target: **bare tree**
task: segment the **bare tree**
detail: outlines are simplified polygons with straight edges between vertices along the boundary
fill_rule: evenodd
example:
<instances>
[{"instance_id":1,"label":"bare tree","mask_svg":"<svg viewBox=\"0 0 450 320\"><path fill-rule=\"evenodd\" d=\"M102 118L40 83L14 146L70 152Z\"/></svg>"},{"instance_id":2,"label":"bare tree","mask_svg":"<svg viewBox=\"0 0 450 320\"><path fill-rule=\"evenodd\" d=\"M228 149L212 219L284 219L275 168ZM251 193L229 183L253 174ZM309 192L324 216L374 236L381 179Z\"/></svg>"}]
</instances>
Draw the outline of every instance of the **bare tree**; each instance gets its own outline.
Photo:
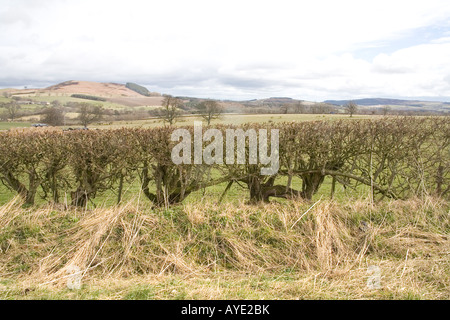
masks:
<instances>
[{"instance_id":1,"label":"bare tree","mask_svg":"<svg viewBox=\"0 0 450 320\"><path fill-rule=\"evenodd\" d=\"M300 101L296 103L294 107L295 111L295 113L300 114L301 114L305 113L306 109L305 106L302 101Z\"/></svg>"},{"instance_id":2,"label":"bare tree","mask_svg":"<svg viewBox=\"0 0 450 320\"><path fill-rule=\"evenodd\" d=\"M383 115L385 116L390 112L391 108L388 106L383 106L381 109Z\"/></svg>"},{"instance_id":3,"label":"bare tree","mask_svg":"<svg viewBox=\"0 0 450 320\"><path fill-rule=\"evenodd\" d=\"M164 95L164 98L162 102L162 107L159 111L157 115L170 125L174 124L181 114L180 109L183 103L181 99L174 97L170 95Z\"/></svg>"},{"instance_id":4,"label":"bare tree","mask_svg":"<svg viewBox=\"0 0 450 320\"><path fill-rule=\"evenodd\" d=\"M289 105L287 104L285 104L281 106L279 110L280 110L280 114L287 114L289 109Z\"/></svg>"},{"instance_id":5,"label":"bare tree","mask_svg":"<svg viewBox=\"0 0 450 320\"><path fill-rule=\"evenodd\" d=\"M345 110L350 114L350 118L351 117L357 112L358 108L357 104L352 101L350 101L345 104L344 105Z\"/></svg>"},{"instance_id":6,"label":"bare tree","mask_svg":"<svg viewBox=\"0 0 450 320\"><path fill-rule=\"evenodd\" d=\"M20 108L21 108L19 104L15 101L10 101L12 102L5 103L0 106L6 109L4 113L4 118L14 121L18 116Z\"/></svg>"},{"instance_id":7,"label":"bare tree","mask_svg":"<svg viewBox=\"0 0 450 320\"><path fill-rule=\"evenodd\" d=\"M219 118L223 111L223 107L216 101L212 100L207 100L200 102L196 107L199 111L199 113L202 117L207 122L208 126L214 118L215 119Z\"/></svg>"},{"instance_id":8,"label":"bare tree","mask_svg":"<svg viewBox=\"0 0 450 320\"><path fill-rule=\"evenodd\" d=\"M327 104L322 102L323 103L316 103L314 106L316 113L321 114L327 114L332 112L332 108L331 106Z\"/></svg>"},{"instance_id":9,"label":"bare tree","mask_svg":"<svg viewBox=\"0 0 450 320\"><path fill-rule=\"evenodd\" d=\"M99 105L94 105L87 103L80 103L79 106L79 115L77 119L80 123L82 126L86 127L91 123L101 120L103 113L102 107Z\"/></svg>"},{"instance_id":10,"label":"bare tree","mask_svg":"<svg viewBox=\"0 0 450 320\"><path fill-rule=\"evenodd\" d=\"M41 119L42 122L52 126L60 126L64 124L64 115L63 108L59 101L53 101L51 107L44 110L42 120Z\"/></svg>"}]
</instances>

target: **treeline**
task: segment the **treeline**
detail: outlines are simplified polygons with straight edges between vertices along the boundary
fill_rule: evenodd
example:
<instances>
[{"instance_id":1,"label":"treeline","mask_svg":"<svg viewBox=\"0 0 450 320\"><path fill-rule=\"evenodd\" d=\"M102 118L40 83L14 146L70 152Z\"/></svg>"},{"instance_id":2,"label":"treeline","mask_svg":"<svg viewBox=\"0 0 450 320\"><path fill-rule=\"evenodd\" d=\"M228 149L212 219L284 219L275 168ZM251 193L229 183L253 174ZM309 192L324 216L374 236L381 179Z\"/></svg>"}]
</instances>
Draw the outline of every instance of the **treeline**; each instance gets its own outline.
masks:
<instances>
[{"instance_id":1,"label":"treeline","mask_svg":"<svg viewBox=\"0 0 450 320\"><path fill-rule=\"evenodd\" d=\"M96 101L103 101L103 102L107 101L106 99L101 97L89 95L83 94L72 94L71 97L76 98L91 100Z\"/></svg>"},{"instance_id":2,"label":"treeline","mask_svg":"<svg viewBox=\"0 0 450 320\"><path fill-rule=\"evenodd\" d=\"M161 94L157 92L151 92L146 88L135 83L133 83L127 82L125 86L131 90L132 90L144 96L149 96L147 97L156 96L161 96Z\"/></svg>"},{"instance_id":3,"label":"treeline","mask_svg":"<svg viewBox=\"0 0 450 320\"><path fill-rule=\"evenodd\" d=\"M128 82L125 86L130 89L142 95L146 96L150 96L150 93L148 89L144 87L137 84Z\"/></svg>"},{"instance_id":4,"label":"treeline","mask_svg":"<svg viewBox=\"0 0 450 320\"><path fill-rule=\"evenodd\" d=\"M147 129L137 128L125 128L113 130L78 131L66 132L58 130L32 130L0 132L0 179L3 184L23 197L27 203L33 204L38 193L44 199L56 202L61 201L64 194L71 194L72 205L85 206L89 200L107 190L115 190L120 201L124 184L139 178L142 193L157 206L169 205L181 202L193 192L217 184L226 183L225 194L235 182L246 188L251 202L268 201L272 197L288 198L299 197L310 199L320 188L326 176L332 177L332 194L339 183L346 188L357 188L361 185L369 186L375 199L390 198L405 198L425 193L447 197L450 189L450 119L446 117L435 117L419 118L407 117L376 120L354 120L248 124L239 127L222 125L213 126L225 135L226 129L241 129L245 132L262 129L279 129L279 170L273 175L261 175L262 164L231 164L224 160L222 164L174 164L171 157L172 150L180 142L170 140L174 127L163 127ZM301 178L302 189L293 189L292 178ZM249 153L249 141L245 139L246 159ZM236 156L239 151L237 142L233 149ZM193 135L194 127L184 127ZM203 147L207 147L211 142L202 141ZM269 150L272 142L268 136ZM203 131L213 127L204 127Z\"/></svg>"}]
</instances>

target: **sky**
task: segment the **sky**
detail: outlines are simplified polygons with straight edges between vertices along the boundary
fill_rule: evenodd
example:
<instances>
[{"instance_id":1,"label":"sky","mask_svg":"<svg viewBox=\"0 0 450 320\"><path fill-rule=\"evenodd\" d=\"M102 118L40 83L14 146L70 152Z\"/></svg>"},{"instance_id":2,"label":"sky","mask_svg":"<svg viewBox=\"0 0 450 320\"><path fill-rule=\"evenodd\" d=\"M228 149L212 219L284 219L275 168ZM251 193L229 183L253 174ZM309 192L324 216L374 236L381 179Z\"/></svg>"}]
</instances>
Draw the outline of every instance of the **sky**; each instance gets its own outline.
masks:
<instances>
[{"instance_id":1,"label":"sky","mask_svg":"<svg viewBox=\"0 0 450 320\"><path fill-rule=\"evenodd\" d=\"M296 1L208 0L121 1L111 0L0 0L0 88L44 87L68 80L77 80L120 83L135 82L153 91L180 96L238 100L274 97L288 97L312 101L321 101L329 99L353 99L373 97L450 101L450 0L376 0L332 0Z\"/></svg>"}]
</instances>

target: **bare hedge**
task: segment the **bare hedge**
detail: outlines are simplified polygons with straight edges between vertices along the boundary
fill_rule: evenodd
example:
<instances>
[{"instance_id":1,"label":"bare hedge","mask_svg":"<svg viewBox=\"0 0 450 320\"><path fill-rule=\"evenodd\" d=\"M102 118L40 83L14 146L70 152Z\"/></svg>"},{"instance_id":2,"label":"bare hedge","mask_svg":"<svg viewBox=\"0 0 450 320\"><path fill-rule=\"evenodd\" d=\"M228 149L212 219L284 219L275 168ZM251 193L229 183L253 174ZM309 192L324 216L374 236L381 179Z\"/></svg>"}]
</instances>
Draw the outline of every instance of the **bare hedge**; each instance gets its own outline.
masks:
<instances>
[{"instance_id":1,"label":"bare hedge","mask_svg":"<svg viewBox=\"0 0 450 320\"><path fill-rule=\"evenodd\" d=\"M38 190L42 198L56 202L60 201L63 194L70 194L73 205L82 206L102 192L113 189L121 196L124 182L138 178L144 195L156 205L168 205L181 202L194 191L228 181L227 190L235 182L247 187L251 201L269 201L270 197L299 197L310 199L320 188L326 176L331 176L333 191L337 183L349 188L355 188L362 184L372 187L374 197L405 198L425 193L448 198L450 186L450 117L405 117L376 120L352 120L251 124L240 126L244 131L250 129L279 129L279 155L280 167L277 174L270 176L261 175L259 164L197 164L187 164L175 165L171 159L171 150L178 142L171 141L172 126L148 129L136 128L126 128L111 130L62 131L58 130L32 129L0 133L0 181L7 187L23 197L27 203L33 204ZM295 176L303 181L301 190L293 189L291 183ZM233 126L219 125L213 127L225 133L226 129L238 129ZM288 177L283 184L277 183L280 177ZM194 127L184 127L192 133Z\"/></svg>"}]
</instances>

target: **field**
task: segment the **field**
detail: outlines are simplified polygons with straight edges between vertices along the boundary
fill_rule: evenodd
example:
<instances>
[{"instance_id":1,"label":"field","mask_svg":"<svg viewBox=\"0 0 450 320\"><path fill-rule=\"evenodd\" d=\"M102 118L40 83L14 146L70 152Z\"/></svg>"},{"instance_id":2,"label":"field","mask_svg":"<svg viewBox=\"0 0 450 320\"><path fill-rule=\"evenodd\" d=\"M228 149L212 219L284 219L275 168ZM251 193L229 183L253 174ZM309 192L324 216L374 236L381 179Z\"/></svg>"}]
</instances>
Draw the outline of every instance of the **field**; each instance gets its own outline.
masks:
<instances>
[{"instance_id":1,"label":"field","mask_svg":"<svg viewBox=\"0 0 450 320\"><path fill-rule=\"evenodd\" d=\"M261 115L237 114L224 114L218 119L212 120L211 124L231 124L258 123L271 122L275 123L289 121L304 121L327 120L332 121L342 119L350 119L349 116L344 114L265 114ZM144 128L157 127L164 125L163 119L149 117L149 119L143 120L120 121L94 123L88 127L92 128L107 129L114 129L126 127L140 127ZM202 118L198 116L183 116L174 124L177 126L193 125L193 121L202 121ZM15 122L11 123L5 122L0 122L0 128L7 129L15 127L26 127L30 126L30 123L24 122ZM383 117L381 116L365 115L355 115L351 119L378 119ZM69 115L70 118L75 118L78 114L74 113ZM146 110L150 110L155 107L141 107ZM81 99L71 98L70 99L80 100ZM110 106L108 107L115 108L114 106Z\"/></svg>"},{"instance_id":2,"label":"field","mask_svg":"<svg viewBox=\"0 0 450 320\"><path fill-rule=\"evenodd\" d=\"M30 123L18 122L0 122L0 130L7 130L13 128L19 128L30 127L31 125Z\"/></svg>"},{"instance_id":3,"label":"field","mask_svg":"<svg viewBox=\"0 0 450 320\"><path fill-rule=\"evenodd\" d=\"M270 122L274 123L290 121L303 121L326 120L330 120L330 121L349 118L348 115L338 115L328 114L324 115L318 114L270 114L256 115L224 114L218 119L213 119L211 123L212 125L217 124L231 124L238 125L246 123L259 123ZM136 127L141 127L145 128L150 127L155 127L163 125L163 121L159 119L151 119L149 120L123 121L117 121L106 126L93 124L92 128L107 128ZM177 126L193 125L193 121L202 121L202 118L198 116L183 116L174 124ZM381 117L377 116L360 115L352 117L352 119L375 119Z\"/></svg>"},{"instance_id":4,"label":"field","mask_svg":"<svg viewBox=\"0 0 450 320\"><path fill-rule=\"evenodd\" d=\"M57 183L39 185L34 198L17 196L12 183L0 187L0 298L7 299L450 299L450 208L446 191L448 187L448 120L435 118L403 118L333 115L225 115L212 125L274 126L292 129L295 135L282 135L280 172L273 181L259 176L259 186L303 190L308 179L327 174L311 193L303 191L295 196L281 193L281 197L261 198L251 192L256 181L241 178L242 173L254 176L252 166L202 168L169 166L176 171L156 170L168 165L163 159L172 145L165 141L170 130L161 126L160 120L153 119L91 126L96 128L121 130L92 130L61 135L56 130L26 129L11 138L29 141L20 148L5 132L1 141L10 152L0 153L0 159L5 163L15 154L16 164L2 168L3 180L15 177L27 187L35 183L37 176L52 177ZM150 160L155 168L145 193L141 179L146 172L133 166ZM73 266L82 271L81 288L74 290L67 287ZM292 177L284 170L297 158L306 161ZM380 269L380 287L370 286L373 266ZM82 201L69 193L77 187L81 190L94 190ZM151 148L136 152L135 141L146 141ZM175 125L191 125L197 117L185 117ZM56 152L38 156L40 146ZM188 197L179 199L180 187L189 190ZM229 176L237 180L234 184L219 179ZM371 184L367 180L368 165L377 174L370 174ZM335 184L335 178L355 179L356 183L345 180ZM67 148L55 148L54 143L67 144ZM91 175L98 179L87 183L85 178ZM367 149L368 137L376 137ZM51 199L57 190L57 204ZM425 154L427 160L415 165ZM208 181L220 181L206 187Z\"/></svg>"}]
</instances>

